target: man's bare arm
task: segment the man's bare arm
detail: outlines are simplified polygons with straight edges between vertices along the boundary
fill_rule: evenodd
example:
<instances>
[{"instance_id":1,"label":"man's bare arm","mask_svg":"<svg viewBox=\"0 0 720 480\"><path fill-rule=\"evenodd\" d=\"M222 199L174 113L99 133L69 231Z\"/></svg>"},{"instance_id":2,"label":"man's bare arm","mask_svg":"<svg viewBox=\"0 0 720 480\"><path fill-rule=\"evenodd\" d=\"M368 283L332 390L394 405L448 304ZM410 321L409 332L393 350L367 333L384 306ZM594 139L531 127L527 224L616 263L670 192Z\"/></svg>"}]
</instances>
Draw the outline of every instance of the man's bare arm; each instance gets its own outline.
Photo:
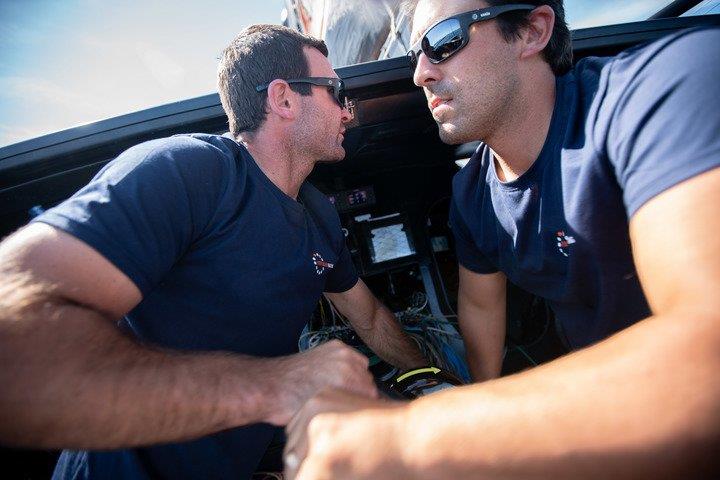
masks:
<instances>
[{"instance_id":1,"label":"man's bare arm","mask_svg":"<svg viewBox=\"0 0 720 480\"><path fill-rule=\"evenodd\" d=\"M287 422L306 398L324 386L332 384L374 395L374 386L366 369L367 359L337 342L305 354L273 359L262 359L223 353L185 353L164 351L139 344L119 331L115 322L140 301L141 295L134 283L93 249L73 237L44 224L33 224L0 243L0 441L5 444L47 448L114 448L189 439L239 425L262 421L281 425Z\"/></svg>"},{"instance_id":2,"label":"man's bare arm","mask_svg":"<svg viewBox=\"0 0 720 480\"><path fill-rule=\"evenodd\" d=\"M355 286L343 293L325 293L327 297L348 320L361 338L376 354L389 363L403 369L408 369L426 365L430 362L423 356L417 345L402 328L395 317L370 291L362 280L358 280Z\"/></svg>"},{"instance_id":3,"label":"man's bare arm","mask_svg":"<svg viewBox=\"0 0 720 480\"><path fill-rule=\"evenodd\" d=\"M479 274L471 271L459 265L458 318L466 350L467 361L474 381L485 381L499 376L502 369L503 351L506 329L506 276L500 272L489 274Z\"/></svg>"},{"instance_id":4,"label":"man's bare arm","mask_svg":"<svg viewBox=\"0 0 720 480\"><path fill-rule=\"evenodd\" d=\"M290 433L294 445L306 445L308 453L295 478L299 480L333 478L383 478L388 454L403 461L402 477L423 479L566 478L712 478L720 471L717 449L720 437L720 289L720 168L682 183L654 198L639 210L631 221L631 235L637 268L654 315L596 345L518 375L441 392L411 403L408 407L379 410L359 401L355 413L322 413L302 424L296 424ZM323 411L348 411L346 399L343 409L324 403ZM367 442L371 431L383 431Z\"/></svg>"}]
</instances>

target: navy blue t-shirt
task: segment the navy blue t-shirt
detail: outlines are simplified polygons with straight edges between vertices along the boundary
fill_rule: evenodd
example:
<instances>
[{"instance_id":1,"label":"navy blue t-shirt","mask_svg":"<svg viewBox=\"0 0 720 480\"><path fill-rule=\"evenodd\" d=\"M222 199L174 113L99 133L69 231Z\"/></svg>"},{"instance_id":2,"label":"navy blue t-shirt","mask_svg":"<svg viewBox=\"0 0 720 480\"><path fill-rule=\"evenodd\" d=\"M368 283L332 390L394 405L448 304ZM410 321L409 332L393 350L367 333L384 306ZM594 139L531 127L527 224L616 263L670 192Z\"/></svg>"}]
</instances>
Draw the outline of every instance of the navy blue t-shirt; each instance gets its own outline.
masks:
<instances>
[{"instance_id":1,"label":"navy blue t-shirt","mask_svg":"<svg viewBox=\"0 0 720 480\"><path fill-rule=\"evenodd\" d=\"M499 181L489 147L481 144L465 168L455 175L450 217L460 264L477 273L504 272L511 282L549 301L569 345L575 349L596 342L650 315L650 310L638 279L631 250L628 220L643 204L669 188L692 177L720 166L720 61L720 30L714 29L684 31L610 58L583 58L571 72L557 79L556 102L547 139L538 158L527 172L512 182Z\"/></svg>"},{"instance_id":2,"label":"navy blue t-shirt","mask_svg":"<svg viewBox=\"0 0 720 480\"><path fill-rule=\"evenodd\" d=\"M297 342L323 291L342 292L354 286L358 278L345 243L337 213L326 197L309 183L302 184L297 202L286 195L265 176L246 149L231 138L201 134L183 135L147 142L129 149L102 169L88 185L63 203L34 220L58 227L90 245L129 277L141 290L144 299L121 322L121 326L143 343L186 351L226 351L255 356L270 357L298 353ZM140 449L105 452L64 452L56 472L56 478L249 478L277 429L265 423L229 430L191 442Z\"/></svg>"}]
</instances>

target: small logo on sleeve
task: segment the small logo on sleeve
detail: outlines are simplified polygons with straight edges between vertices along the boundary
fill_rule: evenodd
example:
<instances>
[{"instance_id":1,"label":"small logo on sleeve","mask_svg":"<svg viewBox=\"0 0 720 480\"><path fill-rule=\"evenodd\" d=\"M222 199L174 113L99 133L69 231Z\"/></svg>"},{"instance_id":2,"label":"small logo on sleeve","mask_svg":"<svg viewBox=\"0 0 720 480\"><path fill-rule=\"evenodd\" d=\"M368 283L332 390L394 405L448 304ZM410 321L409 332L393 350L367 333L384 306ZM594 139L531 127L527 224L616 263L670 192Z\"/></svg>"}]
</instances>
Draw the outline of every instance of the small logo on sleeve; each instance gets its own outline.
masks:
<instances>
[{"instance_id":1,"label":"small logo on sleeve","mask_svg":"<svg viewBox=\"0 0 720 480\"><path fill-rule=\"evenodd\" d=\"M324 261L323 257L318 253L314 253L312 256L313 263L315 267L317 275L321 275L326 269L334 269L334 264Z\"/></svg>"},{"instance_id":2,"label":"small logo on sleeve","mask_svg":"<svg viewBox=\"0 0 720 480\"><path fill-rule=\"evenodd\" d=\"M566 235L564 231L557 231L556 236L557 246L560 253L566 257L569 256L568 252L569 248L568 247L576 242L573 236Z\"/></svg>"}]
</instances>

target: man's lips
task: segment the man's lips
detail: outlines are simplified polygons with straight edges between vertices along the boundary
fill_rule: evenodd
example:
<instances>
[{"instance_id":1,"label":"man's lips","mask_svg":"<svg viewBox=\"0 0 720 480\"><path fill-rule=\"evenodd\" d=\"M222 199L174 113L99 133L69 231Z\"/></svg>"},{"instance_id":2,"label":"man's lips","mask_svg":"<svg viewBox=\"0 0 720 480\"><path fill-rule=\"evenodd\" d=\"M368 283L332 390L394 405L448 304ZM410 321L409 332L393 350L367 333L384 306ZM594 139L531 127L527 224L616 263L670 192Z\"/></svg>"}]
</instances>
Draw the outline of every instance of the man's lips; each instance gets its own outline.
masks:
<instances>
[{"instance_id":1,"label":"man's lips","mask_svg":"<svg viewBox=\"0 0 720 480\"><path fill-rule=\"evenodd\" d=\"M452 100L450 99L444 99L439 97L435 97L430 103L430 107L431 111L443 104L445 104Z\"/></svg>"}]
</instances>

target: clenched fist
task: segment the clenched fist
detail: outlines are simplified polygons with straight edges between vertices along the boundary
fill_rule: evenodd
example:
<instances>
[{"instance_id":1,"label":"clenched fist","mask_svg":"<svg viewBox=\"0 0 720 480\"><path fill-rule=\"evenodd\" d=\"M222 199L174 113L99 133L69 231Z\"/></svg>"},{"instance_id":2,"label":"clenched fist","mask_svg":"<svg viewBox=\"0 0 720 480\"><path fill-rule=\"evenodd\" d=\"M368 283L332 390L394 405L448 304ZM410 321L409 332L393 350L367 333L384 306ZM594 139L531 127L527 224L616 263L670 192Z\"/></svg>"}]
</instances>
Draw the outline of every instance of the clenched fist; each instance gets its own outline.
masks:
<instances>
[{"instance_id":1,"label":"clenched fist","mask_svg":"<svg viewBox=\"0 0 720 480\"><path fill-rule=\"evenodd\" d=\"M306 401L323 389L334 388L346 390L365 397L377 398L378 392L368 368L368 358L338 340L332 340L309 351L279 359L275 371L277 382L276 397L273 402L274 407L267 420L270 423L281 426L286 425Z\"/></svg>"},{"instance_id":2,"label":"clenched fist","mask_svg":"<svg viewBox=\"0 0 720 480\"><path fill-rule=\"evenodd\" d=\"M399 433L404 425L404 402L368 399L343 390L324 390L307 402L286 428L287 440L284 457L286 477L291 480L367 479L371 480L403 478L406 466L398 448L398 440L403 438Z\"/></svg>"}]
</instances>

